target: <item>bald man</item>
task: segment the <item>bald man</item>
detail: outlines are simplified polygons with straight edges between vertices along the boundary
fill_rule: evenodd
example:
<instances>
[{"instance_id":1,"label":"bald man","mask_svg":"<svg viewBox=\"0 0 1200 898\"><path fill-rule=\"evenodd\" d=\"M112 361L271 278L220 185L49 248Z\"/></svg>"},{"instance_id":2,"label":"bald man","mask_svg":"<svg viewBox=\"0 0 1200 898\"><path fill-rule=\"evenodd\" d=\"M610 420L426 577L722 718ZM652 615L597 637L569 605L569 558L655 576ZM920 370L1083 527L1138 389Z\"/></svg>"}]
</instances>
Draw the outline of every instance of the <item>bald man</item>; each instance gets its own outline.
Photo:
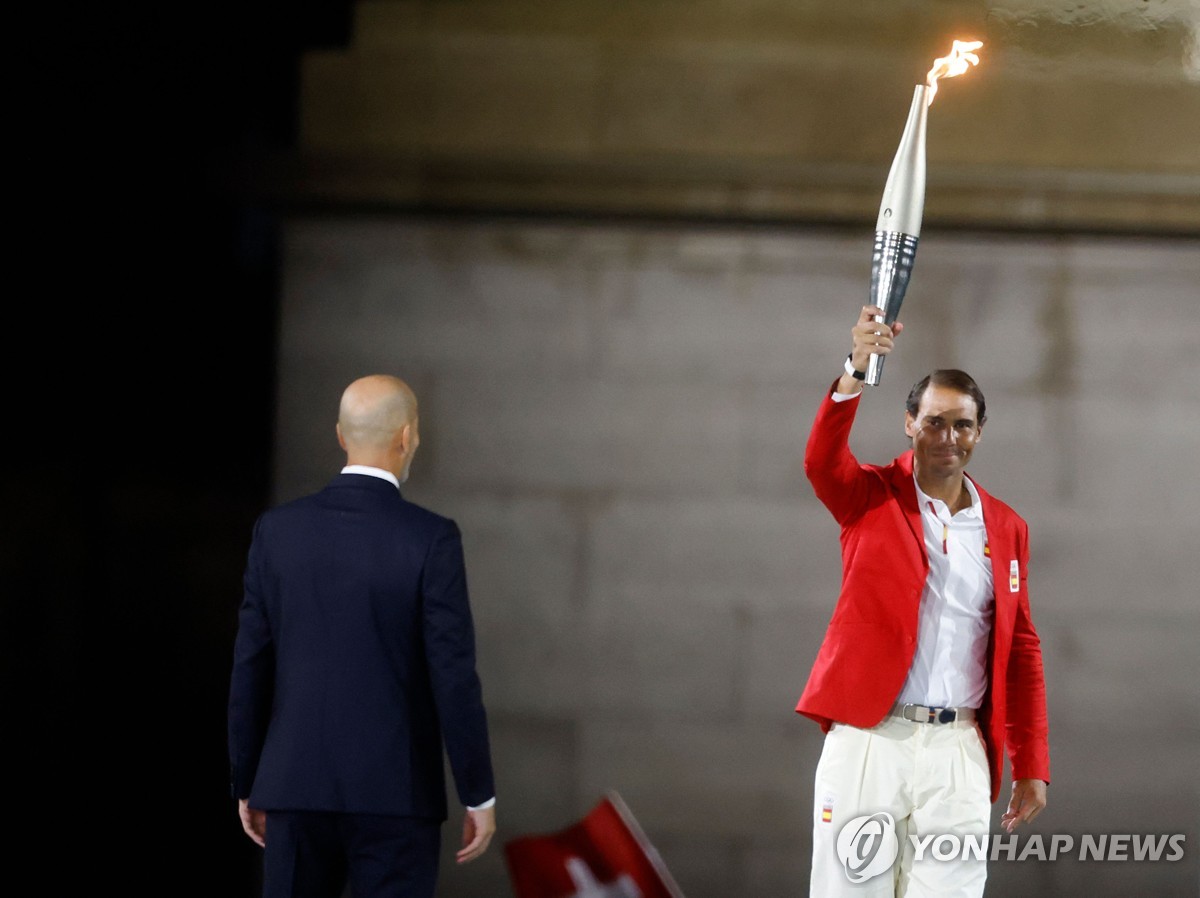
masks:
<instances>
[{"instance_id":1,"label":"bald man","mask_svg":"<svg viewBox=\"0 0 1200 898\"><path fill-rule=\"evenodd\" d=\"M264 849L264 898L340 898L348 882L356 898L433 898L437 882L441 826L447 818L443 743L464 813L460 864L483 854L495 832L495 796L486 717L479 680L460 532L453 521L405 500L400 492L419 444L417 399L407 384L393 376L371 375L352 382L343 393L335 432L347 463L323 490L264 512L255 525L246 567L229 696L229 744L233 793L246 834Z\"/></svg>"}]
</instances>

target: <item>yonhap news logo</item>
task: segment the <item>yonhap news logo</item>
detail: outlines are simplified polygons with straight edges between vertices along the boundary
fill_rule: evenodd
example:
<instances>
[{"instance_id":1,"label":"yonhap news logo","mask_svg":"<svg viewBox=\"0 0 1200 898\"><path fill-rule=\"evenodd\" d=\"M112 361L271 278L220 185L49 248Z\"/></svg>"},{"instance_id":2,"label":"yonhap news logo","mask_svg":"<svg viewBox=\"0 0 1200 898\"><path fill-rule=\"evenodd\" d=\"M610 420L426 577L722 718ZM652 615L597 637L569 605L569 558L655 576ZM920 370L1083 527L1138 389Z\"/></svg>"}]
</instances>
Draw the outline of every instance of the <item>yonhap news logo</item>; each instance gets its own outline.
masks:
<instances>
[{"instance_id":1,"label":"yonhap news logo","mask_svg":"<svg viewBox=\"0 0 1200 898\"><path fill-rule=\"evenodd\" d=\"M895 831L894 819L886 811L875 814L857 817L847 822L840 831L837 840L837 852L847 877L853 883L861 883L890 869L900 851Z\"/></svg>"},{"instance_id":2,"label":"yonhap news logo","mask_svg":"<svg viewBox=\"0 0 1200 898\"><path fill-rule=\"evenodd\" d=\"M1018 834L1005 835L944 833L907 836L914 862L987 861L1049 861L1066 860L1112 862L1177 862L1185 857L1186 834L1084 834L1077 838L1070 834L1029 834L1023 838ZM891 869L900 851L894 820L886 811L851 819L840 830L836 845L837 853L849 882L861 883Z\"/></svg>"}]
</instances>

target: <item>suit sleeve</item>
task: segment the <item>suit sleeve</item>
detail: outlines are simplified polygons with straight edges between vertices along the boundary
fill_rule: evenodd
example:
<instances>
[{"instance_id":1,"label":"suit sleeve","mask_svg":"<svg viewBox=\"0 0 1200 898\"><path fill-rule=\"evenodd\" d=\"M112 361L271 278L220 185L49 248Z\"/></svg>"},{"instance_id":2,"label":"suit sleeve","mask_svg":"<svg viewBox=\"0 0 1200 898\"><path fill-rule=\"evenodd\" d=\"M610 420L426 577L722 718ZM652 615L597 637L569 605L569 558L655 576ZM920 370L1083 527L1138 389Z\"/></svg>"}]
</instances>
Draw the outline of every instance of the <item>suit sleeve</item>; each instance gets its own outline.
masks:
<instances>
[{"instance_id":1,"label":"suit sleeve","mask_svg":"<svg viewBox=\"0 0 1200 898\"><path fill-rule=\"evenodd\" d=\"M423 624L430 679L443 738L460 802L465 806L476 806L495 796L487 722L480 680L477 673L474 632L460 531L454 522L448 520L431 547L422 580Z\"/></svg>"},{"instance_id":2,"label":"suit sleeve","mask_svg":"<svg viewBox=\"0 0 1200 898\"><path fill-rule=\"evenodd\" d=\"M818 410L807 441L804 464L805 472L817 496L840 524L844 525L862 514L867 506L871 480L851 452L848 445L849 435L861 398L837 402L832 400L832 388L826 394Z\"/></svg>"},{"instance_id":3,"label":"suit sleeve","mask_svg":"<svg viewBox=\"0 0 1200 898\"><path fill-rule=\"evenodd\" d=\"M235 799L248 798L254 781L270 715L274 682L275 654L271 630L264 606L261 568L264 560L260 532L262 525L261 518L256 525L244 578L244 592L239 612L228 708L228 733L232 794Z\"/></svg>"},{"instance_id":4,"label":"suit sleeve","mask_svg":"<svg viewBox=\"0 0 1200 898\"><path fill-rule=\"evenodd\" d=\"M1007 674L1007 690L1009 705L1006 722L1006 740L1014 779L1039 779L1049 782L1048 720L1042 655L1039 637L1033 625L1027 587L1020 592ZM1023 580L1027 576L1028 552L1028 528L1022 521L1020 562Z\"/></svg>"}]
</instances>

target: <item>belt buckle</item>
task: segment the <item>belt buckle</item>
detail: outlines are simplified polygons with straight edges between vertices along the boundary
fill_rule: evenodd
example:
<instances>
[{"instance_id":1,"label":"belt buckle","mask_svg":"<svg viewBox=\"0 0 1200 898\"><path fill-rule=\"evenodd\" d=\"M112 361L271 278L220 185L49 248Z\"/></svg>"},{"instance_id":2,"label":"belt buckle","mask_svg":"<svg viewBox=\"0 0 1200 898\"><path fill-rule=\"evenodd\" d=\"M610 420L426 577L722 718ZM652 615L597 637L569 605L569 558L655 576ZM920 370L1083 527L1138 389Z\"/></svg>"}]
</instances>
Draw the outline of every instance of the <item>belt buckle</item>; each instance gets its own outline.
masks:
<instances>
[{"instance_id":1,"label":"belt buckle","mask_svg":"<svg viewBox=\"0 0 1200 898\"><path fill-rule=\"evenodd\" d=\"M904 703L901 708L901 716L905 719L915 722L931 724L938 723L944 724L954 722L957 718L957 710L952 708L940 708L924 706L911 703Z\"/></svg>"}]
</instances>

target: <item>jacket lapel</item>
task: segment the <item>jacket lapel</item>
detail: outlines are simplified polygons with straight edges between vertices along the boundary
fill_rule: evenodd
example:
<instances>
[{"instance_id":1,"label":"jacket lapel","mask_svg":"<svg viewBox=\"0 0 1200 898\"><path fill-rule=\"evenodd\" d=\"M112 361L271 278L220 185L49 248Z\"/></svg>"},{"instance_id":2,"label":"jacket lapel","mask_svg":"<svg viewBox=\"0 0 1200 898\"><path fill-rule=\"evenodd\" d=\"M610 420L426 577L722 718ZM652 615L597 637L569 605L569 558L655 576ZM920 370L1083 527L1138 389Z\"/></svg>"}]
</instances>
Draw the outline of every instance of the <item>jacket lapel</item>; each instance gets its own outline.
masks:
<instances>
[{"instance_id":1,"label":"jacket lapel","mask_svg":"<svg viewBox=\"0 0 1200 898\"><path fill-rule=\"evenodd\" d=\"M922 560L926 563L924 531L913 478L913 452L909 450L896 458L890 468L891 487L896 494L912 534L918 545Z\"/></svg>"},{"instance_id":2,"label":"jacket lapel","mask_svg":"<svg viewBox=\"0 0 1200 898\"><path fill-rule=\"evenodd\" d=\"M1011 632L1011 624L1015 616L1016 598L1019 591L1019 568L1013 567L1019 564L1018 551L1013 539L1014 529L1008 525L1004 511L978 483L972 480L981 498L987 539L986 548L990 558L992 571L996 621L1005 623L1004 632Z\"/></svg>"}]
</instances>

